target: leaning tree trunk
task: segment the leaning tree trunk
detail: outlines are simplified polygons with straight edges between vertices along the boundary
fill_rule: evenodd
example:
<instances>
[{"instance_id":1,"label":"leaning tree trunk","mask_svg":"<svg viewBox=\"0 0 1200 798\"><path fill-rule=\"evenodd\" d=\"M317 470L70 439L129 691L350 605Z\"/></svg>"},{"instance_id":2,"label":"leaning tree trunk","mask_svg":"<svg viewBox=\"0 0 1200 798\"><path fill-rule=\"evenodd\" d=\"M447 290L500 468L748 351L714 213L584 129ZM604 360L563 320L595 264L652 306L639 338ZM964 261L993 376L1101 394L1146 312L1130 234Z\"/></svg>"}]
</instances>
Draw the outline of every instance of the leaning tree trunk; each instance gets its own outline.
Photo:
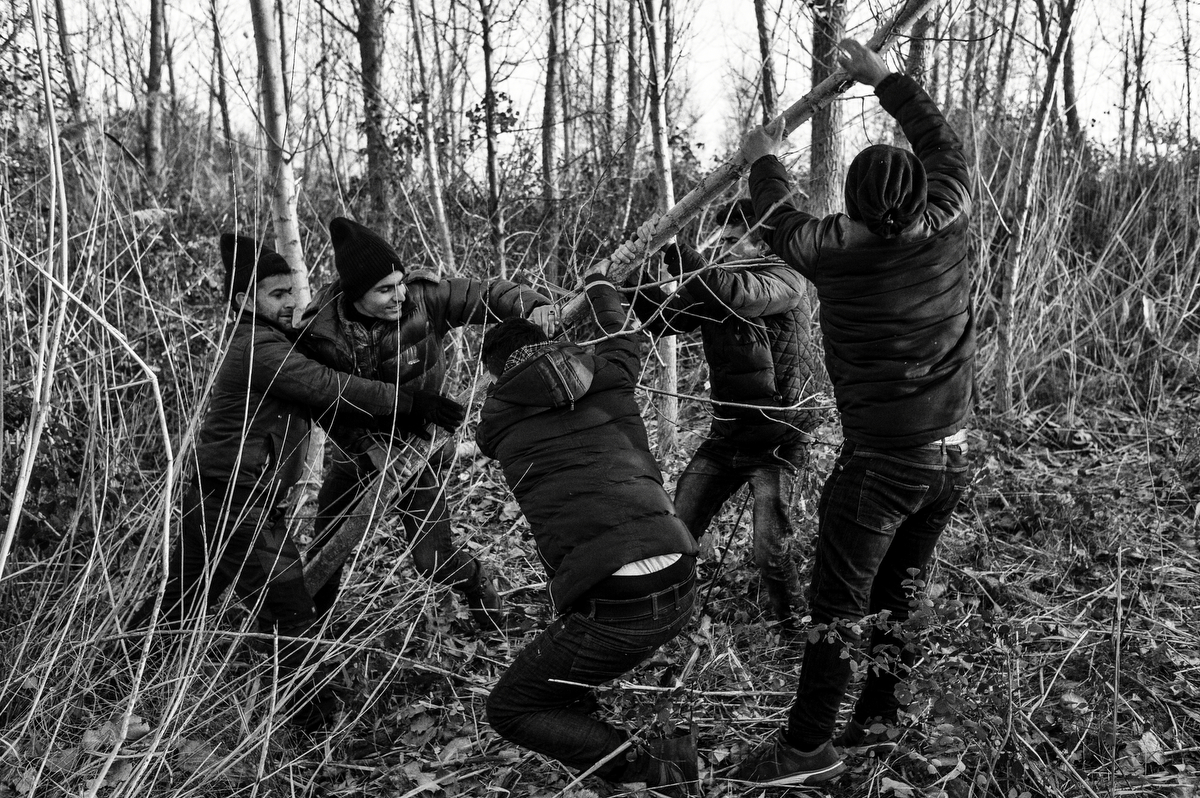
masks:
<instances>
[{"instance_id":1,"label":"leaning tree trunk","mask_svg":"<svg viewBox=\"0 0 1200 798\"><path fill-rule=\"evenodd\" d=\"M1002 414L1012 409L1014 389L1016 385L1013 358L1014 326L1016 311L1016 299L1026 255L1027 230L1039 172L1038 168L1048 126L1046 122L1055 92L1061 59L1073 25L1076 0L1068 0L1061 19L1058 41L1047 65L1047 75L1040 101L1035 113L1034 126L1030 134L1020 184L1023 189L1017 200L1018 204L1012 216L1014 220L1011 258L1002 276L1000 304L998 318L998 355L996 363L997 408Z\"/></svg>"},{"instance_id":2,"label":"leaning tree trunk","mask_svg":"<svg viewBox=\"0 0 1200 798\"><path fill-rule=\"evenodd\" d=\"M56 20L63 72L67 85L67 97L69 106L72 112L74 122L81 122L83 117L81 96L79 91L77 74L73 52L66 23L66 13L63 0L55 0Z\"/></svg>"},{"instance_id":3,"label":"leaning tree trunk","mask_svg":"<svg viewBox=\"0 0 1200 798\"><path fill-rule=\"evenodd\" d=\"M384 129L382 85L383 77L384 28L384 10L378 0L358 0L358 26L356 32L360 55L363 105L363 126L367 156L367 189L371 208L369 225L390 241L394 233L394 217L392 205L392 171L391 154Z\"/></svg>"},{"instance_id":4,"label":"leaning tree trunk","mask_svg":"<svg viewBox=\"0 0 1200 798\"><path fill-rule=\"evenodd\" d=\"M296 282L298 308L307 306L311 295L300 237L297 209L298 194L291 164L292 154L288 138L287 109L284 103L282 73L272 0L251 0L251 9L259 66L260 89L262 104L263 132L267 140L270 178L268 182L277 250L289 264Z\"/></svg>"},{"instance_id":5,"label":"leaning tree trunk","mask_svg":"<svg viewBox=\"0 0 1200 798\"><path fill-rule=\"evenodd\" d=\"M481 19L485 90L484 100L486 147L486 162L489 228L492 247L498 264L500 277L507 278L504 223L500 201L500 192L495 111L496 107L495 77L492 64L493 46L491 37L492 27L492 9L490 0L479 0Z\"/></svg>"},{"instance_id":6,"label":"leaning tree trunk","mask_svg":"<svg viewBox=\"0 0 1200 798\"><path fill-rule=\"evenodd\" d=\"M757 31L761 62L761 82L763 117L764 124L777 117L777 99L772 52L772 41L771 32L766 20L765 0L754 0Z\"/></svg>"},{"instance_id":7,"label":"leaning tree trunk","mask_svg":"<svg viewBox=\"0 0 1200 798\"><path fill-rule=\"evenodd\" d=\"M150 0L149 62L146 77L146 118L144 136L144 151L146 188L148 196L156 196L160 188L162 165L162 76L165 46L165 0Z\"/></svg>"},{"instance_id":8,"label":"leaning tree trunk","mask_svg":"<svg viewBox=\"0 0 1200 798\"><path fill-rule=\"evenodd\" d=\"M418 77L422 88L421 117L427 183L435 224L441 244L442 260L438 265L438 273L448 269L452 274L455 269L453 243L445 210L434 124L430 103L430 82L427 69L421 21L416 0L410 0L410 9L413 27L414 48L418 69Z\"/></svg>"},{"instance_id":9,"label":"leaning tree trunk","mask_svg":"<svg viewBox=\"0 0 1200 798\"><path fill-rule=\"evenodd\" d=\"M649 54L650 114L656 177L658 185L658 210L665 214L674 204L674 190L666 102L668 66L665 62L664 40L665 27L659 13L658 0L642 0L644 23ZM658 453L660 458L666 458L674 452L677 442L678 411L676 339L672 335L660 339L658 346L659 356L662 367L659 387L662 392L658 399ZM669 293L675 289L675 283L667 282L662 287ZM659 279L670 280L665 267Z\"/></svg>"},{"instance_id":10,"label":"leaning tree trunk","mask_svg":"<svg viewBox=\"0 0 1200 798\"><path fill-rule=\"evenodd\" d=\"M843 178L842 161L841 110L838 103L830 103L813 114L811 133L810 168L810 201L808 211L818 217L830 214L840 207L839 196ZM813 6L813 33L812 84L815 88L837 71L838 45L844 33L845 15L845 0L823 0Z\"/></svg>"},{"instance_id":11,"label":"leaning tree trunk","mask_svg":"<svg viewBox=\"0 0 1200 798\"><path fill-rule=\"evenodd\" d=\"M677 234L705 206L722 195L737 182L749 167L736 156L709 174L662 218L653 235L647 239L634 238L630 240L632 259L629 263L615 264L605 258L590 271L605 273L612 282L619 283L642 264L639 259L660 248ZM811 118L816 110L834 100L853 83L846 73L840 70L782 112L779 118L783 121L785 131L789 134ZM932 4L934 0L907 0L891 18L881 24L865 46L881 53L893 44L897 35L905 29ZM586 298L578 294L565 303L562 314L563 325L573 325L586 318L589 308Z\"/></svg>"}]
</instances>

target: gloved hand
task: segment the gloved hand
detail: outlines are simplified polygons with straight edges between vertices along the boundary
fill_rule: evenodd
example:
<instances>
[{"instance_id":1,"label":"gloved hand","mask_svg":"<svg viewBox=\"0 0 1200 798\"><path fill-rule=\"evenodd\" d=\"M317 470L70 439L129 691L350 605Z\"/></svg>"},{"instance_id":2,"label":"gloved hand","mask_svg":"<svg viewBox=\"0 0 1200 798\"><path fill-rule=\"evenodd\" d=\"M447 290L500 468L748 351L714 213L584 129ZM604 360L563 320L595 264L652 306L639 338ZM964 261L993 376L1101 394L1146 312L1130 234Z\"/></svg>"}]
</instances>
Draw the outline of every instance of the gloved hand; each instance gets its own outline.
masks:
<instances>
[{"instance_id":1,"label":"gloved hand","mask_svg":"<svg viewBox=\"0 0 1200 798\"><path fill-rule=\"evenodd\" d=\"M414 393L412 400L412 413L419 427L430 422L449 431L457 429L463 422L465 418L465 408L455 401L433 391L418 389Z\"/></svg>"},{"instance_id":2,"label":"gloved hand","mask_svg":"<svg viewBox=\"0 0 1200 798\"><path fill-rule=\"evenodd\" d=\"M707 266L705 259L691 247L672 241L664 246L660 251L667 270L673 277L680 279Z\"/></svg>"}]
</instances>

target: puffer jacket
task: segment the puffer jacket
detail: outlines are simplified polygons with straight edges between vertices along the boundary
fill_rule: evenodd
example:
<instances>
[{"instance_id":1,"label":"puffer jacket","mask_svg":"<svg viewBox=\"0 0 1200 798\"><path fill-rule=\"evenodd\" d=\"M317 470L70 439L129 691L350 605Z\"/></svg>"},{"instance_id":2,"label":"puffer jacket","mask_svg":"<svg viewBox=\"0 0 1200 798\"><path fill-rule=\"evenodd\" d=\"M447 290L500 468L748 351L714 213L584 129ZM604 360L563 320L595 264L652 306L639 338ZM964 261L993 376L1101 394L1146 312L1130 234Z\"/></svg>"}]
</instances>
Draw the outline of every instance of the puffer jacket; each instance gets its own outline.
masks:
<instances>
[{"instance_id":1,"label":"puffer jacket","mask_svg":"<svg viewBox=\"0 0 1200 798\"><path fill-rule=\"evenodd\" d=\"M281 329L252 317L243 319L234 332L226 357L217 375L206 415L195 445L198 472L203 478L253 490L256 495L274 495L293 486L303 473L311 420L317 419L323 424L371 424L375 418L389 418L396 412L397 388L385 383L363 379L326 367L306 356Z\"/></svg>"},{"instance_id":2,"label":"puffer jacket","mask_svg":"<svg viewBox=\"0 0 1200 798\"><path fill-rule=\"evenodd\" d=\"M475 438L482 452L498 460L531 528L549 578L550 599L558 612L566 611L588 590L626 564L657 555L698 552L695 541L674 512L673 504L663 488L661 471L649 448L647 435L634 392L640 365L639 347L628 336L621 335L598 342L592 355L571 344L560 344L506 371L489 392ZM609 283L592 283L587 290L598 320L607 334L619 333L625 318L616 292Z\"/></svg>"},{"instance_id":3,"label":"puffer jacket","mask_svg":"<svg viewBox=\"0 0 1200 798\"><path fill-rule=\"evenodd\" d=\"M368 326L349 318L339 279L320 289L301 318L301 341L321 363L362 377L387 381L403 389L399 414L411 412L411 391L422 389L441 392L446 371L443 338L453 328L528 315L531 310L550 301L532 289L501 279L485 282L471 278L440 278L429 271L412 271L405 278L408 292L397 323L379 322ZM357 431L341 428L332 433L341 444L357 438Z\"/></svg>"},{"instance_id":4,"label":"puffer jacket","mask_svg":"<svg viewBox=\"0 0 1200 798\"><path fill-rule=\"evenodd\" d=\"M790 205L787 172L775 156L760 157L751 167L750 192L771 249L815 284L817 290L826 361L846 438L869 447L896 448L916 446L948 436L966 426L974 391L975 324L970 299L968 215L971 207L969 170L960 141L931 98L911 78L893 73L875 88L883 108L896 117L926 171L928 205L923 217L894 240L875 236L864 225L841 213L818 219Z\"/></svg>"},{"instance_id":5,"label":"puffer jacket","mask_svg":"<svg viewBox=\"0 0 1200 798\"><path fill-rule=\"evenodd\" d=\"M750 446L757 444L773 446L802 438L820 422L816 410L793 409L818 390L821 370L809 330L810 306L804 280L793 268L773 259L734 269L702 269L708 264L700 254L683 244L679 245L685 275L679 289L669 297L657 286L640 286L634 297L633 308L647 331L660 336L699 330L708 367L713 405L712 434ZM756 408L732 406L753 404Z\"/></svg>"}]
</instances>

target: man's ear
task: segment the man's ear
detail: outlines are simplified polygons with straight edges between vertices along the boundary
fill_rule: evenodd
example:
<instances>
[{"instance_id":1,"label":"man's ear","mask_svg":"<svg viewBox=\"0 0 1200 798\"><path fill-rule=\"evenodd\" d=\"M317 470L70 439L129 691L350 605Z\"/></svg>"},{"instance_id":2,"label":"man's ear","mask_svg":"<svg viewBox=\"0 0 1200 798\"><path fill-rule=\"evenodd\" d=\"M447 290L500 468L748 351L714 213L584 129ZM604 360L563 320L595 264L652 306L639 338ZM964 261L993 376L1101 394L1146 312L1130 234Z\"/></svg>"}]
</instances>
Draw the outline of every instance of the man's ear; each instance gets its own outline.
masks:
<instances>
[{"instance_id":1,"label":"man's ear","mask_svg":"<svg viewBox=\"0 0 1200 798\"><path fill-rule=\"evenodd\" d=\"M234 304L235 309L244 306L253 308L253 304L248 299L247 292L243 291L237 293L234 297Z\"/></svg>"}]
</instances>

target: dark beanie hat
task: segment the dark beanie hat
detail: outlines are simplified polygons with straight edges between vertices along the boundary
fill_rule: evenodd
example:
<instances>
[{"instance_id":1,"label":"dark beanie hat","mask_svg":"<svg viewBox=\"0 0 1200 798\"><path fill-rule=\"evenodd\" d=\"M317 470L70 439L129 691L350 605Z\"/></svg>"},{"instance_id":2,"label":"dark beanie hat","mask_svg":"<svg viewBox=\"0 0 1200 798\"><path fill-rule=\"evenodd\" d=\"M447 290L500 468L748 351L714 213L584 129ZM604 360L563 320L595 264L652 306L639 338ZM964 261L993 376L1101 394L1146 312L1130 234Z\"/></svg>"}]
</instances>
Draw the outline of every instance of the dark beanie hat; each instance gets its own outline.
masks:
<instances>
[{"instance_id":1,"label":"dark beanie hat","mask_svg":"<svg viewBox=\"0 0 1200 798\"><path fill-rule=\"evenodd\" d=\"M344 294L351 301L356 301L382 279L393 272L404 272L399 256L385 240L363 225L342 217L335 217L329 226L334 253L335 266L341 281Z\"/></svg>"},{"instance_id":2,"label":"dark beanie hat","mask_svg":"<svg viewBox=\"0 0 1200 798\"><path fill-rule=\"evenodd\" d=\"M847 215L852 219L864 223L872 233L886 238L895 237L924 215L927 201L927 181L923 164L912 152L888 145L873 145L863 150L854 158L847 173L845 192Z\"/></svg>"},{"instance_id":3,"label":"dark beanie hat","mask_svg":"<svg viewBox=\"0 0 1200 798\"><path fill-rule=\"evenodd\" d=\"M235 308L239 305L236 298L239 293L248 292L253 284L270 276L281 274L290 274L291 270L286 260L271 248L264 245L260 247L252 238L226 233L220 237L220 250L225 270L224 289L231 305Z\"/></svg>"}]
</instances>

